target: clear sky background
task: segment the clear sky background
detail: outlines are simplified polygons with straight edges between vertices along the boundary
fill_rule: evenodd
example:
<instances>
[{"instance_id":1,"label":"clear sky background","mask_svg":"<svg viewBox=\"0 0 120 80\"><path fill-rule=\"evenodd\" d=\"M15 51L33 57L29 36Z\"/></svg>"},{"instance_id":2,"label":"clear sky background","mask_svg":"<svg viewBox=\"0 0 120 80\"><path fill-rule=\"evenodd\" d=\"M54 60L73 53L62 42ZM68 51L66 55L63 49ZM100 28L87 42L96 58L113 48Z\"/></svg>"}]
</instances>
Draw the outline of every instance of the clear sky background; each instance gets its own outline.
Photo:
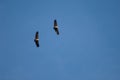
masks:
<instances>
[{"instance_id":1,"label":"clear sky background","mask_svg":"<svg viewBox=\"0 0 120 80\"><path fill-rule=\"evenodd\" d=\"M0 0L0 80L120 80L120 0ZM58 23L60 34L58 37L53 29L53 22L56 18ZM36 31L39 31L40 45L38 49L34 42L34 38Z\"/></svg>"}]
</instances>

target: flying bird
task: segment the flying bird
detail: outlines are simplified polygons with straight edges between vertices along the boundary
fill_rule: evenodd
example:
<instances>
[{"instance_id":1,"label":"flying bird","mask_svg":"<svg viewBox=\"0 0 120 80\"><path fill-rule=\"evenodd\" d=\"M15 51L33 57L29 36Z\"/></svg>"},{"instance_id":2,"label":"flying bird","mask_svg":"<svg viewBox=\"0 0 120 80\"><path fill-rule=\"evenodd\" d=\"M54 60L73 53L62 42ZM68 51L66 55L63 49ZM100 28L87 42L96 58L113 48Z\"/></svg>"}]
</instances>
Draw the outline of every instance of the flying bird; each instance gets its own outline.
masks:
<instances>
[{"instance_id":1,"label":"flying bird","mask_svg":"<svg viewBox=\"0 0 120 80\"><path fill-rule=\"evenodd\" d=\"M37 31L35 35L35 37L34 41L36 45L36 47L39 47L39 32Z\"/></svg>"},{"instance_id":2,"label":"flying bird","mask_svg":"<svg viewBox=\"0 0 120 80\"><path fill-rule=\"evenodd\" d=\"M54 20L54 28L53 28L57 34L58 36L59 34L59 32L57 22L58 21Z\"/></svg>"}]
</instances>

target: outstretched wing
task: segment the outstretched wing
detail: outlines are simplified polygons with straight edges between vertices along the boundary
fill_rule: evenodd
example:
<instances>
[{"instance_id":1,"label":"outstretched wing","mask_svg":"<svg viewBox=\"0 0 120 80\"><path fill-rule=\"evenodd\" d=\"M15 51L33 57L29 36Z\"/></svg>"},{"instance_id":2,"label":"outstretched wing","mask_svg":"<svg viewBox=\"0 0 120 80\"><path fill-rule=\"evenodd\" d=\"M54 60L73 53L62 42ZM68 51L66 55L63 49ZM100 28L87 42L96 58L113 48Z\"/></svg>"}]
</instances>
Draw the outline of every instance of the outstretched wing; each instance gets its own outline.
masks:
<instances>
[{"instance_id":1,"label":"outstretched wing","mask_svg":"<svg viewBox=\"0 0 120 80\"><path fill-rule=\"evenodd\" d=\"M59 32L57 22L58 21L54 20L54 29L57 34L58 36L59 34Z\"/></svg>"},{"instance_id":2,"label":"outstretched wing","mask_svg":"<svg viewBox=\"0 0 120 80\"><path fill-rule=\"evenodd\" d=\"M39 41L35 41L37 47L39 47Z\"/></svg>"},{"instance_id":3,"label":"outstretched wing","mask_svg":"<svg viewBox=\"0 0 120 80\"><path fill-rule=\"evenodd\" d=\"M39 34L38 36L39 32L37 31L35 35L35 39L39 39Z\"/></svg>"},{"instance_id":4,"label":"outstretched wing","mask_svg":"<svg viewBox=\"0 0 120 80\"><path fill-rule=\"evenodd\" d=\"M58 21L54 20L54 27L57 26L57 22Z\"/></svg>"},{"instance_id":5,"label":"outstretched wing","mask_svg":"<svg viewBox=\"0 0 120 80\"><path fill-rule=\"evenodd\" d=\"M39 47L39 37L38 33L39 35L38 30L35 35L35 39L34 40L37 47Z\"/></svg>"},{"instance_id":6,"label":"outstretched wing","mask_svg":"<svg viewBox=\"0 0 120 80\"><path fill-rule=\"evenodd\" d=\"M58 28L54 28L54 29L57 34L58 35L59 35L59 31Z\"/></svg>"}]
</instances>

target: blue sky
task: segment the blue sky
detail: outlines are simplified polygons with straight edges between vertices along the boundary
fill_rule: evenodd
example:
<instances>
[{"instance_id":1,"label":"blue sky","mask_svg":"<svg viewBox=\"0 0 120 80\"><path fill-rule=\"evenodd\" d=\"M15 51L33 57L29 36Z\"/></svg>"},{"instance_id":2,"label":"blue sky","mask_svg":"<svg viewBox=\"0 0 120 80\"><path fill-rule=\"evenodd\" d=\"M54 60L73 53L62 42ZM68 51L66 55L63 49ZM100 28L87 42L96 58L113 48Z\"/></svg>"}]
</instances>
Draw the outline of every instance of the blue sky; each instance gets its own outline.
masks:
<instances>
[{"instance_id":1,"label":"blue sky","mask_svg":"<svg viewBox=\"0 0 120 80\"><path fill-rule=\"evenodd\" d=\"M0 80L120 80L120 9L119 0L0 0L0 37L1 35L0 42ZM35 31L39 31L40 47L36 48L34 41ZM59 36L54 32L53 27L53 22L56 18L58 23L60 34Z\"/></svg>"}]
</instances>

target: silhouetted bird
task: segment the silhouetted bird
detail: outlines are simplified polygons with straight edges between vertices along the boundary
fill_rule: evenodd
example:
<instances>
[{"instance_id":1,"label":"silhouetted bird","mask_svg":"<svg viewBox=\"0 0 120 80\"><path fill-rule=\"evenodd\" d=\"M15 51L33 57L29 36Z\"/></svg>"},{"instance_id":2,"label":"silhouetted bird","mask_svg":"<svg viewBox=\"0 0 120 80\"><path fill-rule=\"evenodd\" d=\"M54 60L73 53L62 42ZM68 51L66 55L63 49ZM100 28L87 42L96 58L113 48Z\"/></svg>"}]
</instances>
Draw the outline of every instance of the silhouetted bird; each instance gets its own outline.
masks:
<instances>
[{"instance_id":1,"label":"silhouetted bird","mask_svg":"<svg viewBox=\"0 0 120 80\"><path fill-rule=\"evenodd\" d=\"M39 37L38 33L39 35L38 30L35 35L35 37L34 41L37 47L39 47Z\"/></svg>"},{"instance_id":2,"label":"silhouetted bird","mask_svg":"<svg viewBox=\"0 0 120 80\"><path fill-rule=\"evenodd\" d=\"M57 22L58 21L54 20L54 29L57 34L58 36L59 34L59 32Z\"/></svg>"}]
</instances>

